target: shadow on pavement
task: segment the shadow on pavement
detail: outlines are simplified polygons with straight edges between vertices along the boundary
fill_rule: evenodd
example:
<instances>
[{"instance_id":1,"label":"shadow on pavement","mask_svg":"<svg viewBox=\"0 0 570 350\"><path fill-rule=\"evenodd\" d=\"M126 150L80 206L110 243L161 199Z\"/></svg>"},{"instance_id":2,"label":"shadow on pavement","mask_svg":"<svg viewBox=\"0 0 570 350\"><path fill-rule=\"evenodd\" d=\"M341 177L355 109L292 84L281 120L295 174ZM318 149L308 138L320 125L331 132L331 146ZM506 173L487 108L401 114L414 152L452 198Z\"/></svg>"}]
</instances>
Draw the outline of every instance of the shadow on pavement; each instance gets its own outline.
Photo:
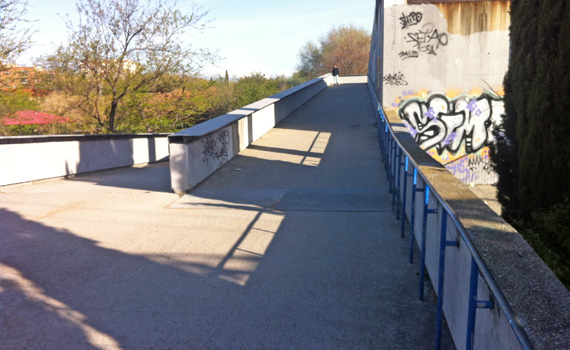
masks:
<instances>
[{"instance_id":1,"label":"shadow on pavement","mask_svg":"<svg viewBox=\"0 0 570 350\"><path fill-rule=\"evenodd\" d=\"M191 194L195 202L186 203L187 196L179 200L180 210L142 204L129 211L120 205L104 201L76 209L86 217L74 217L80 230L63 229L28 219L14 210L0 208L0 257L2 276L0 295L3 311L0 317L0 341L11 349L207 349L432 349L435 336L435 300L427 298L423 303L417 300L416 266L407 263L407 243L399 238L399 222L381 200L387 198L377 145L358 150L351 156L342 149L356 140L375 141L375 129L360 133L358 115L328 114L347 103L347 93L368 93L362 83L325 89L326 108L307 111L311 119L297 125L294 119L288 120L275 131L305 130L317 134L326 128L332 133L318 163L308 165L302 160L316 156L314 139L309 140L309 151L288 151L278 144L256 146L229 162ZM168 163L159 163L140 168L135 167L78 176L70 180L117 188L170 193ZM115 227L96 227L83 231L83 226L102 222L89 219L100 208L102 215L117 211L113 225L125 225L122 232L131 239L117 248L111 244ZM264 159L248 152L268 152L301 158L300 162ZM141 232L130 232L130 220L143 221ZM97 242L99 228L108 236ZM62 222L67 216L63 214L49 222ZM325 159L331 155L342 162ZM109 201L116 201L119 196L109 196ZM90 240L79 235L88 232Z\"/></svg>"},{"instance_id":2,"label":"shadow on pavement","mask_svg":"<svg viewBox=\"0 0 570 350\"><path fill-rule=\"evenodd\" d=\"M94 183L100 186L139 190L153 192L161 192L172 193L170 181L170 170L168 160L155 163L145 164L128 167L105 170L81 174L68 178L69 181L78 181Z\"/></svg>"}]
</instances>

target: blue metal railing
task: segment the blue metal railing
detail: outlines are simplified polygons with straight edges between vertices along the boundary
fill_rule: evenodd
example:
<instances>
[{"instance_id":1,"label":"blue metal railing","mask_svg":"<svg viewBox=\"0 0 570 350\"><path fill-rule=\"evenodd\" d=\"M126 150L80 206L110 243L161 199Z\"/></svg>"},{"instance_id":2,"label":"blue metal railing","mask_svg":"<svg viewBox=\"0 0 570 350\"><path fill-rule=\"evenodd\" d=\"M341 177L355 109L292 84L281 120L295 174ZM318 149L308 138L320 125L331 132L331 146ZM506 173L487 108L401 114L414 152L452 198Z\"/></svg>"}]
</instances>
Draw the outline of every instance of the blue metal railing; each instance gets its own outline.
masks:
<instances>
[{"instance_id":1,"label":"blue metal railing","mask_svg":"<svg viewBox=\"0 0 570 350\"><path fill-rule=\"evenodd\" d=\"M437 192L423 173L419 170L419 166L395 136L385 113L379 105L378 110L378 136L392 196L392 204L396 207L397 219L402 219L401 236L404 237L404 227L406 218L406 201L408 176L412 177L411 203L409 216L410 230L409 263L413 263L416 211L416 194L424 192L424 202L422 208L421 242L418 242L420 253L419 299L423 300L424 292L427 226L428 215L436 214L440 220L440 233L438 265L437 292L436 338L435 345L436 350L440 350L443 319L443 298L445 278L445 256L446 248L459 246L459 238L468 250L471 258L469 285L469 296L467 302L467 316L465 321L467 325L465 349L469 350L473 349L475 322L478 308L491 308L498 306L507 320L522 349L534 349L526 333L516 319L514 313L477 250L465 228L453 211ZM477 295L479 276L483 278L495 302L484 300L477 300ZM447 241L448 218L453 224L458 234L458 241ZM429 208L431 195L437 203L437 208ZM419 179L423 181L423 187L417 183ZM400 205L403 211L400 218ZM404 167L403 176L400 170Z\"/></svg>"}]
</instances>

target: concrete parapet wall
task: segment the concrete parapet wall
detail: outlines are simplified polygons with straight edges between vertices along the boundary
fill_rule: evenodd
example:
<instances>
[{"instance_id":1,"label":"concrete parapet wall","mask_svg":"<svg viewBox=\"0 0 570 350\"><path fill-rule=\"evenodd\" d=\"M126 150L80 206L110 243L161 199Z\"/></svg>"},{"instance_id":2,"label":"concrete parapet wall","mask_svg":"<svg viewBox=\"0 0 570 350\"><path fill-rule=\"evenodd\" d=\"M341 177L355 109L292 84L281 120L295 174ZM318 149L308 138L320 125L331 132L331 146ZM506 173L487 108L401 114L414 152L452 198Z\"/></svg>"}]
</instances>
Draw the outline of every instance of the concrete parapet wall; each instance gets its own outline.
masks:
<instances>
[{"instance_id":1,"label":"concrete parapet wall","mask_svg":"<svg viewBox=\"0 0 570 350\"><path fill-rule=\"evenodd\" d=\"M49 136L7 137L0 137L0 186L65 176L100 170L158 161L168 159L168 142L166 134L137 134L133 135L71 135Z\"/></svg>"},{"instance_id":2,"label":"concrete parapet wall","mask_svg":"<svg viewBox=\"0 0 570 350\"><path fill-rule=\"evenodd\" d=\"M390 168L394 176L393 182L399 189L396 197L405 209L403 215L409 222L414 232L405 232L406 238L412 233L415 243L424 254L426 269L434 289L441 299L443 312L457 349L519 349L524 348L545 349L570 349L570 293L516 230L500 217L443 166L427 154L419 147L403 122L394 111L387 111L386 118L398 142L404 150L401 163L393 150L385 158L389 159ZM475 308L471 343L467 345L470 301L492 302L492 308ZM429 188L427 219L424 223L425 188ZM407 153L410 167L406 173L404 159ZM456 242L442 247L442 242ZM414 178L417 191L413 195ZM412 176L415 168L418 173L417 177ZM530 347L524 347L527 340Z\"/></svg>"},{"instance_id":3,"label":"concrete parapet wall","mask_svg":"<svg viewBox=\"0 0 570 350\"><path fill-rule=\"evenodd\" d=\"M330 73L318 78L267 98L261 100L211 120L192 127L169 136L171 183L172 189L177 193L183 193L189 190L205 179L233 157L271 129L297 109L333 82ZM347 82L352 81L348 78Z\"/></svg>"},{"instance_id":4,"label":"concrete parapet wall","mask_svg":"<svg viewBox=\"0 0 570 350\"><path fill-rule=\"evenodd\" d=\"M510 0L431 2L434 4L408 5L401 1L396 5L387 5L395 3L377 0L368 76L384 109L395 109L419 145L463 182L469 184L496 184L497 176L492 167L489 155L495 126L501 125L504 112L502 83L508 66L509 46Z\"/></svg>"}]
</instances>

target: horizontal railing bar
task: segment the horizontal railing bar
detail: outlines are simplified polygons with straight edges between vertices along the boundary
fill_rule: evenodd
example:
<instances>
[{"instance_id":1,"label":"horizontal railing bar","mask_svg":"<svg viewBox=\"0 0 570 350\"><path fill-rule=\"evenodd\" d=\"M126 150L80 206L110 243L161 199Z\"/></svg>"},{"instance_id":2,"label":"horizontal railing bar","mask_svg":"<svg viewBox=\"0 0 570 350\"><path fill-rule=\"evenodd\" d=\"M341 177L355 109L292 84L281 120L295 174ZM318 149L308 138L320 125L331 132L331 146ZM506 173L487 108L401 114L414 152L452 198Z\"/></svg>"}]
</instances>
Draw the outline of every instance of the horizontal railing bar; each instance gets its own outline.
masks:
<instances>
[{"instance_id":1,"label":"horizontal railing bar","mask_svg":"<svg viewBox=\"0 0 570 350\"><path fill-rule=\"evenodd\" d=\"M448 214L457 228L471 255L479 268L479 272L485 281L490 291L494 296L497 304L501 309L505 315L519 342L524 349L533 349L528 336L516 318L512 309L491 274L482 258L476 248L467 231L454 212L443 199L439 193L435 189L433 185L421 171L418 171L418 175L423 179L441 206ZM386 128L390 133L392 137L398 146L406 155L416 169L420 169L419 165L396 137L383 108L378 108L383 115L382 118L386 124Z\"/></svg>"}]
</instances>

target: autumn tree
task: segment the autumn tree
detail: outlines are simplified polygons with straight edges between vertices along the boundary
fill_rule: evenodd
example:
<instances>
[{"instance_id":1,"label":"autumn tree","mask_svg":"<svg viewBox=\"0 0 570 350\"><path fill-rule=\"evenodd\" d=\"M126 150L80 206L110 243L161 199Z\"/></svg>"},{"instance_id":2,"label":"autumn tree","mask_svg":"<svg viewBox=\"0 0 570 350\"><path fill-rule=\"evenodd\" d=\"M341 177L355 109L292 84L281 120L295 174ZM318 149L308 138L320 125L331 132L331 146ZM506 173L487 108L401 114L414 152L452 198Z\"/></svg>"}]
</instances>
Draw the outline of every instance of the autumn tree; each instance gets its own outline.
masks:
<instances>
[{"instance_id":1,"label":"autumn tree","mask_svg":"<svg viewBox=\"0 0 570 350\"><path fill-rule=\"evenodd\" d=\"M185 40L187 31L205 28L204 17L208 14L194 5L190 13L183 13L167 0L148 1L138 0L81 0L77 5L78 21L74 22L68 17L66 21L68 33L67 43L59 47L55 53L44 60L49 69L55 71L60 84L70 95L79 96L76 106L91 117L104 131L112 133L116 131L117 119L123 117L118 113L121 105L128 96L146 90L166 75L186 75L194 72L206 61L214 61L217 55L204 50L194 49Z\"/></svg>"},{"instance_id":2,"label":"autumn tree","mask_svg":"<svg viewBox=\"0 0 570 350\"><path fill-rule=\"evenodd\" d=\"M297 68L300 74L309 78L313 78L331 71L334 64L338 66L342 75L361 75L366 74L368 66L369 52L371 36L366 30L353 26L342 26L332 29L329 33L321 38L317 43L309 42L299 51L299 62Z\"/></svg>"},{"instance_id":3,"label":"autumn tree","mask_svg":"<svg viewBox=\"0 0 570 350\"><path fill-rule=\"evenodd\" d=\"M31 30L21 25L30 21L25 19L28 3L18 0L0 0L0 73L0 87L3 91L0 92L0 118L8 116L17 111L23 109L36 109L38 104L37 100L27 91L21 90L13 90L9 83L13 78L8 78L4 71L19 57L22 52L29 48L31 44Z\"/></svg>"},{"instance_id":4,"label":"autumn tree","mask_svg":"<svg viewBox=\"0 0 570 350\"><path fill-rule=\"evenodd\" d=\"M117 127L121 130L134 133L141 132L150 133L171 132L197 124L208 119L207 112L210 105L209 99L212 83L204 79L188 78L179 84L176 88L157 92L139 92L129 95L122 106L121 114L124 116Z\"/></svg>"}]
</instances>

